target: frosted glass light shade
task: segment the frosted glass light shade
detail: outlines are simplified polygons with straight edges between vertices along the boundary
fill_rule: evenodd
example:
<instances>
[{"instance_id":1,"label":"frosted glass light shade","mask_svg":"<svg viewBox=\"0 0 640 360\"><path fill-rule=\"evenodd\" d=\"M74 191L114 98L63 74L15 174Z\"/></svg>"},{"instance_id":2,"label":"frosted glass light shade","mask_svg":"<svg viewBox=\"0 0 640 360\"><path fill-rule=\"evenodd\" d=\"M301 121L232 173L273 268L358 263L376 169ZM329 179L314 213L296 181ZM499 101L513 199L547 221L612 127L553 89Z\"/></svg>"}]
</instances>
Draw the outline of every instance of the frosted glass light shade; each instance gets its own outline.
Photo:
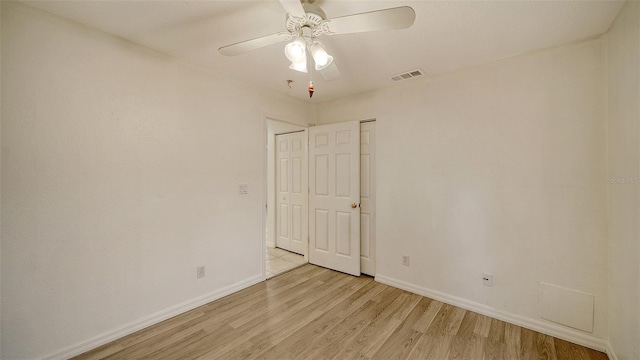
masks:
<instances>
[{"instance_id":1,"label":"frosted glass light shade","mask_svg":"<svg viewBox=\"0 0 640 360\"><path fill-rule=\"evenodd\" d=\"M327 53L323 45L319 41L315 41L311 47L311 53L313 57L315 64L315 70L322 70L328 67L333 62L333 57Z\"/></svg>"},{"instance_id":2,"label":"frosted glass light shade","mask_svg":"<svg viewBox=\"0 0 640 360\"><path fill-rule=\"evenodd\" d=\"M306 55L303 60L298 62L292 62L289 68L300 72L306 73L308 72L307 67Z\"/></svg>"},{"instance_id":3,"label":"frosted glass light shade","mask_svg":"<svg viewBox=\"0 0 640 360\"><path fill-rule=\"evenodd\" d=\"M298 63L305 59L306 61L306 43L303 38L299 37L293 41L287 44L285 48L285 54L288 59L292 62Z\"/></svg>"}]
</instances>

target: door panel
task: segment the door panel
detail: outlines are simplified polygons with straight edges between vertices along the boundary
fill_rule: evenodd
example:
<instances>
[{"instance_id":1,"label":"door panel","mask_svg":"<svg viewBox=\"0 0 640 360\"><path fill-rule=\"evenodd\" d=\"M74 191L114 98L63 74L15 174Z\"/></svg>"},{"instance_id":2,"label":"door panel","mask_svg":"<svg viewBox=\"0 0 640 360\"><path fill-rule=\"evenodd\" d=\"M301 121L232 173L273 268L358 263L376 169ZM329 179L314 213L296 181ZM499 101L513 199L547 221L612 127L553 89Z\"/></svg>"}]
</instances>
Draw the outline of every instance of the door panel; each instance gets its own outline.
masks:
<instances>
[{"instance_id":1,"label":"door panel","mask_svg":"<svg viewBox=\"0 0 640 360\"><path fill-rule=\"evenodd\" d=\"M276 246L286 250L305 255L308 244L307 226L307 193L308 183L306 146L307 136L306 131L296 133L276 135L276 154L277 158L276 181L277 186L276 193L277 208L276 219Z\"/></svg>"},{"instance_id":2,"label":"door panel","mask_svg":"<svg viewBox=\"0 0 640 360\"><path fill-rule=\"evenodd\" d=\"M375 277L375 252L376 248L375 225L375 142L375 122L361 123L360 170L361 213L360 211L361 223L360 227L361 229L360 241L361 251L361 272Z\"/></svg>"},{"instance_id":3,"label":"door panel","mask_svg":"<svg viewBox=\"0 0 640 360\"><path fill-rule=\"evenodd\" d=\"M329 159L328 155L316 155L315 158L315 194L319 196L329 196L328 186L329 182L328 178L329 174Z\"/></svg>"},{"instance_id":4,"label":"door panel","mask_svg":"<svg viewBox=\"0 0 640 360\"><path fill-rule=\"evenodd\" d=\"M329 228L329 214L328 210L322 209L315 209L315 231L314 233L315 237L315 241L311 244L313 244L315 250L320 251L329 252L328 226Z\"/></svg>"},{"instance_id":5,"label":"door panel","mask_svg":"<svg viewBox=\"0 0 640 360\"><path fill-rule=\"evenodd\" d=\"M360 275L360 209L358 205L360 197L360 122L349 122L314 127L310 128L309 167L311 171L309 178L309 206L310 210L309 225L309 238L310 244L309 261L315 264L358 276Z\"/></svg>"},{"instance_id":6,"label":"door panel","mask_svg":"<svg viewBox=\"0 0 640 360\"><path fill-rule=\"evenodd\" d=\"M302 207L298 205L292 205L292 241L298 241L298 242L302 241L302 231L301 227L302 215Z\"/></svg>"},{"instance_id":7,"label":"door panel","mask_svg":"<svg viewBox=\"0 0 640 360\"><path fill-rule=\"evenodd\" d=\"M290 156L289 147L290 138L286 135L278 135L276 138L276 154L277 158L276 165L276 185L277 183L276 196L277 208L276 215L276 246L288 250L291 245L291 240L289 234L290 221L289 210L290 203L289 184L289 160Z\"/></svg>"},{"instance_id":8,"label":"door panel","mask_svg":"<svg viewBox=\"0 0 640 360\"><path fill-rule=\"evenodd\" d=\"M352 221L350 212L336 211L336 252L338 255L351 256L351 232L350 225Z\"/></svg>"}]
</instances>

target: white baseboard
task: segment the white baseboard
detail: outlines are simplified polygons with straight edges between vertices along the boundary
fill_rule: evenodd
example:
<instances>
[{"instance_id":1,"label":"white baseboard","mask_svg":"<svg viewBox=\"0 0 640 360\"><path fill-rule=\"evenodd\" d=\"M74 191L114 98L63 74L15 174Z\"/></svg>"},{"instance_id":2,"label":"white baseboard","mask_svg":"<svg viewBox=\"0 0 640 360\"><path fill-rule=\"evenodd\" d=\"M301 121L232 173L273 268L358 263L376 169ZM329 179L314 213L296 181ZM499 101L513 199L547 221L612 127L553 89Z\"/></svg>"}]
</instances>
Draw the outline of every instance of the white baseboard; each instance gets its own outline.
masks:
<instances>
[{"instance_id":1,"label":"white baseboard","mask_svg":"<svg viewBox=\"0 0 640 360\"><path fill-rule=\"evenodd\" d=\"M608 342L607 345L606 349L606 353L609 358L609 360L618 360L618 358L615 353L614 349L612 347L610 342Z\"/></svg>"},{"instance_id":2,"label":"white baseboard","mask_svg":"<svg viewBox=\"0 0 640 360\"><path fill-rule=\"evenodd\" d=\"M275 242L271 242L267 241L266 244L266 246L271 248L275 248L276 246Z\"/></svg>"},{"instance_id":3,"label":"white baseboard","mask_svg":"<svg viewBox=\"0 0 640 360\"><path fill-rule=\"evenodd\" d=\"M190 300L181 303L149 315L124 325L119 328L106 332L88 340L61 350L42 358L45 360L50 360L67 359L83 353L140 330L168 319L243 289L263 281L262 275L258 275L234 284L230 285L218 290Z\"/></svg>"},{"instance_id":4,"label":"white baseboard","mask_svg":"<svg viewBox=\"0 0 640 360\"><path fill-rule=\"evenodd\" d=\"M577 331L546 322L509 313L472 301L415 285L382 275L376 275L375 280L379 282L421 295L452 305L533 330L600 351L606 352L610 360L618 360L613 349L608 341ZM160 311L88 340L44 357L45 360L67 359L85 352L140 330L238 291L258 283L262 281L262 275L258 275L196 298L184 302Z\"/></svg>"},{"instance_id":5,"label":"white baseboard","mask_svg":"<svg viewBox=\"0 0 640 360\"><path fill-rule=\"evenodd\" d=\"M510 313L466 299L454 296L408 283L403 281L381 275L376 275L375 280L381 283L395 287L455 306L478 313L545 334L590 348L600 351L609 353L610 345L607 341L585 333L551 323ZM617 360L614 355L610 360Z\"/></svg>"}]
</instances>

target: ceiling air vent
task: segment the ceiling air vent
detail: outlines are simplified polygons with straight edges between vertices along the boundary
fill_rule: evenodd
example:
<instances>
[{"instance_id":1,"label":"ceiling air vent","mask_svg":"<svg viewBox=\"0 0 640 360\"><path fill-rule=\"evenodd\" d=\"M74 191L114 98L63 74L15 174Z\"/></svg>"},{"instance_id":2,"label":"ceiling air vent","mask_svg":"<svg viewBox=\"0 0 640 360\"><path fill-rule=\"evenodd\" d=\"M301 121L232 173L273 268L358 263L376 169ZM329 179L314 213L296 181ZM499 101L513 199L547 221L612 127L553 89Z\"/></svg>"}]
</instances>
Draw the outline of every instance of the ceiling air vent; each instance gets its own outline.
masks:
<instances>
[{"instance_id":1,"label":"ceiling air vent","mask_svg":"<svg viewBox=\"0 0 640 360\"><path fill-rule=\"evenodd\" d=\"M424 71L419 69L415 69L417 70L412 70L407 72L394 75L389 77L394 82L407 80L426 75Z\"/></svg>"}]
</instances>

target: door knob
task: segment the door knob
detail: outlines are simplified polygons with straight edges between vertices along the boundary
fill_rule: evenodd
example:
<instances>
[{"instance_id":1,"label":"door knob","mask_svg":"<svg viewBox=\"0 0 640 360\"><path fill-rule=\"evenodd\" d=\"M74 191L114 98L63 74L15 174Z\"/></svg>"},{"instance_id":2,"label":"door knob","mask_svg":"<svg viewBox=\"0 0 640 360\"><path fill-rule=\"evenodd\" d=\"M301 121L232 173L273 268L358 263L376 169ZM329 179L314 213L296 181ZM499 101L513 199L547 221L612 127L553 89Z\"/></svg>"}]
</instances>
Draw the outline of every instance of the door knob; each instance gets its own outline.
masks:
<instances>
[{"instance_id":1,"label":"door knob","mask_svg":"<svg viewBox=\"0 0 640 360\"><path fill-rule=\"evenodd\" d=\"M358 204L354 202L354 203L351 204L351 206L353 209L357 208Z\"/></svg>"}]
</instances>

